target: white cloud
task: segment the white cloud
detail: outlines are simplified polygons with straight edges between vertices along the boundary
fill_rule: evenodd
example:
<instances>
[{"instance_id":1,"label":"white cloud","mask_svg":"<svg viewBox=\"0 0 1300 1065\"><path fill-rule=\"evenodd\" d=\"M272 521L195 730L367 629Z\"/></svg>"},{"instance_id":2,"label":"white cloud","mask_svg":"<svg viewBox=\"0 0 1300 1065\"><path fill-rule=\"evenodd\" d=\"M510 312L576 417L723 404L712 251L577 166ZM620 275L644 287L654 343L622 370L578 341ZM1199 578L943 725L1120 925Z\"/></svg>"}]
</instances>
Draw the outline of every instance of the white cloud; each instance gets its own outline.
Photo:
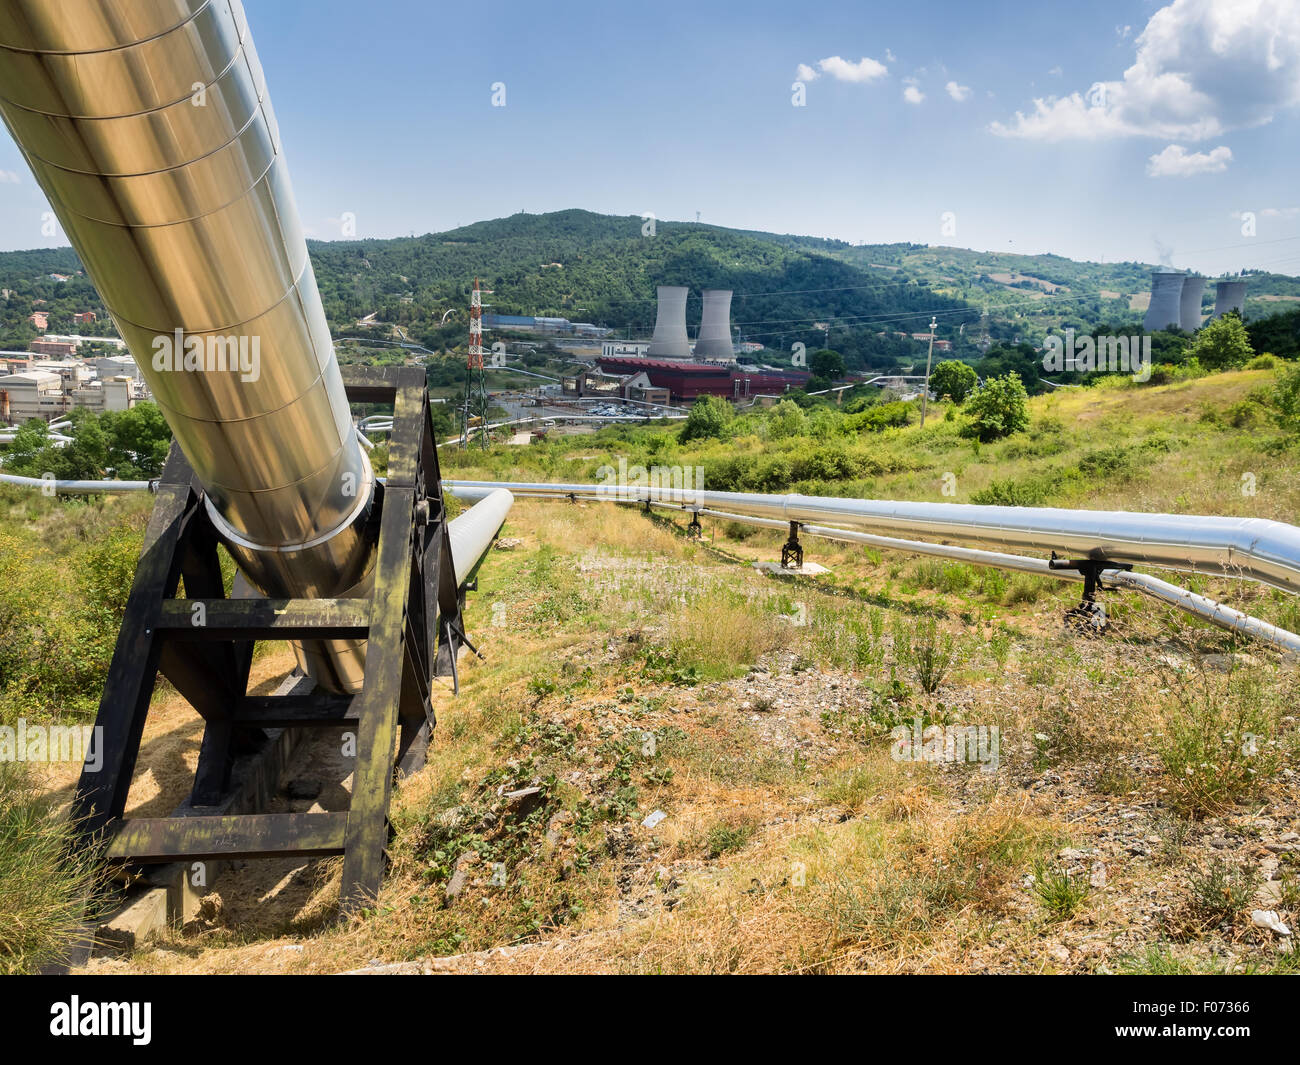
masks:
<instances>
[{"instance_id":1,"label":"white cloud","mask_svg":"<svg viewBox=\"0 0 1300 1065\"><path fill-rule=\"evenodd\" d=\"M796 79L800 81L807 82L815 80L819 75L817 71L806 64L801 63L797 65L796 74Z\"/></svg>"},{"instance_id":2,"label":"white cloud","mask_svg":"<svg viewBox=\"0 0 1300 1065\"><path fill-rule=\"evenodd\" d=\"M1271 207L1262 209L1259 214L1264 217L1275 217L1289 219L1300 216L1300 207L1291 207L1275 208Z\"/></svg>"},{"instance_id":3,"label":"white cloud","mask_svg":"<svg viewBox=\"0 0 1300 1065\"><path fill-rule=\"evenodd\" d=\"M1035 99L1031 113L1017 112L1013 120L989 127L997 135L1047 141L1138 136L1197 141L1219 136L1228 130L1265 124L1281 109L1300 104L1300 5L1293 0L1175 0L1153 15L1136 40L1135 60L1119 80L1099 82L1086 92Z\"/></svg>"},{"instance_id":4,"label":"white cloud","mask_svg":"<svg viewBox=\"0 0 1300 1065\"><path fill-rule=\"evenodd\" d=\"M886 62L892 63L896 61L896 57L889 48L886 48L885 53Z\"/></svg>"},{"instance_id":5,"label":"white cloud","mask_svg":"<svg viewBox=\"0 0 1300 1065\"><path fill-rule=\"evenodd\" d=\"M0 184L17 184L21 183L21 178L16 172L5 170L0 170Z\"/></svg>"},{"instance_id":6,"label":"white cloud","mask_svg":"<svg viewBox=\"0 0 1300 1065\"><path fill-rule=\"evenodd\" d=\"M1172 144L1148 159L1147 174L1152 177L1187 177L1207 173L1214 173L1224 171L1232 159L1232 151L1226 146L1219 146L1208 152L1188 152L1182 145Z\"/></svg>"},{"instance_id":7,"label":"white cloud","mask_svg":"<svg viewBox=\"0 0 1300 1065\"><path fill-rule=\"evenodd\" d=\"M964 101L969 98L971 91L970 87L958 84L956 81L950 81L946 83L945 88L949 96L954 100L960 102Z\"/></svg>"},{"instance_id":8,"label":"white cloud","mask_svg":"<svg viewBox=\"0 0 1300 1065\"><path fill-rule=\"evenodd\" d=\"M907 85L903 91L903 97L908 103L915 104L920 104L925 98L924 93L914 85Z\"/></svg>"},{"instance_id":9,"label":"white cloud","mask_svg":"<svg viewBox=\"0 0 1300 1065\"><path fill-rule=\"evenodd\" d=\"M818 60L817 66L822 72L840 81L856 83L866 83L885 76L888 72L884 64L870 57L864 57L855 63L836 55Z\"/></svg>"},{"instance_id":10,"label":"white cloud","mask_svg":"<svg viewBox=\"0 0 1300 1065\"><path fill-rule=\"evenodd\" d=\"M1047 73L1052 76L1059 77L1063 76L1063 68L1059 65L1052 67Z\"/></svg>"}]
</instances>

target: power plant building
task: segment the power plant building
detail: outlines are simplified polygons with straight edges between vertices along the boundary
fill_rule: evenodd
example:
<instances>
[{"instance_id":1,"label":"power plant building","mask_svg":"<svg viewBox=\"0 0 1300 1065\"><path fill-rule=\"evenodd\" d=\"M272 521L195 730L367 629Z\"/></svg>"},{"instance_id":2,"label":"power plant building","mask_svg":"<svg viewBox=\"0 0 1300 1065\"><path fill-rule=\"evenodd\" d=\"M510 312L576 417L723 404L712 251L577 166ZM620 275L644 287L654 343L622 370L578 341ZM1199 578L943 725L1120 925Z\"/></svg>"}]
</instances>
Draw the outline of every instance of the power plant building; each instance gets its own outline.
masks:
<instances>
[{"instance_id":1,"label":"power plant building","mask_svg":"<svg viewBox=\"0 0 1300 1065\"><path fill-rule=\"evenodd\" d=\"M602 373L623 376L644 373L651 387L668 390L674 402L690 401L706 394L733 399L742 399L761 394L781 394L791 389L804 387L811 375L803 371L765 370L746 366L678 360L602 356L598 360Z\"/></svg>"}]
</instances>

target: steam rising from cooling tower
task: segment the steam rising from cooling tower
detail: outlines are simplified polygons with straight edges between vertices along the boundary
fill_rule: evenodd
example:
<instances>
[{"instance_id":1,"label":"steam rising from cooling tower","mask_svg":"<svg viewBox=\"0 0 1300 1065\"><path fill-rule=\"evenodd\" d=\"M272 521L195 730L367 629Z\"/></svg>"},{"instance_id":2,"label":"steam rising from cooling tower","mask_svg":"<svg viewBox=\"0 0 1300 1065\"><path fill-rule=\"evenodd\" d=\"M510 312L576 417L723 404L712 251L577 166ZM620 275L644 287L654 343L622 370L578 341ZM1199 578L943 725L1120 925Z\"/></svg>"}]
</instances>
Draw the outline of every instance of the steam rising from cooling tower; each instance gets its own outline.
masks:
<instances>
[{"instance_id":1,"label":"steam rising from cooling tower","mask_svg":"<svg viewBox=\"0 0 1300 1065\"><path fill-rule=\"evenodd\" d=\"M1243 280L1216 282L1216 296L1213 317L1218 318L1230 310L1236 310L1239 314L1243 312L1246 296L1246 287L1247 283Z\"/></svg>"},{"instance_id":2,"label":"steam rising from cooling tower","mask_svg":"<svg viewBox=\"0 0 1300 1065\"><path fill-rule=\"evenodd\" d=\"M703 293L703 304L701 324L694 352L696 359L708 359L734 361L734 352L731 335L730 310L732 290L705 289Z\"/></svg>"},{"instance_id":3,"label":"steam rising from cooling tower","mask_svg":"<svg viewBox=\"0 0 1300 1065\"><path fill-rule=\"evenodd\" d=\"M1184 278L1180 296L1180 309L1179 320L1181 328L1187 332L1193 332L1200 327L1205 278L1198 275L1189 275Z\"/></svg>"},{"instance_id":4,"label":"steam rising from cooling tower","mask_svg":"<svg viewBox=\"0 0 1300 1065\"><path fill-rule=\"evenodd\" d=\"M657 314L654 332L647 354L652 357L690 359L691 353L686 327L686 305L688 290L685 286L657 286L658 297Z\"/></svg>"},{"instance_id":5,"label":"steam rising from cooling tower","mask_svg":"<svg viewBox=\"0 0 1300 1065\"><path fill-rule=\"evenodd\" d=\"M1181 321L1181 303L1184 280L1186 275L1175 271L1159 270L1153 272L1150 303L1144 319L1144 329L1149 332L1179 326Z\"/></svg>"}]
</instances>

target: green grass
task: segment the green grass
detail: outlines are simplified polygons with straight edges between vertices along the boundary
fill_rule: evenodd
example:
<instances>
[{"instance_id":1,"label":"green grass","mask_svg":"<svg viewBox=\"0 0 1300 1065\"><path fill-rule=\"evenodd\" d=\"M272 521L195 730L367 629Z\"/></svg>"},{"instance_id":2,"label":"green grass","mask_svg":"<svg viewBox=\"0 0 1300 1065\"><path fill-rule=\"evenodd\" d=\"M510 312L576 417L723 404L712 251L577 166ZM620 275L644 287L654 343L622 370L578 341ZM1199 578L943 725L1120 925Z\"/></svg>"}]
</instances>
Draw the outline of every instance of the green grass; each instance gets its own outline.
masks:
<instances>
[{"instance_id":1,"label":"green grass","mask_svg":"<svg viewBox=\"0 0 1300 1065\"><path fill-rule=\"evenodd\" d=\"M96 879L90 851L82 845L72 846L71 825L37 794L18 766L0 761L0 974L31 973L56 956L86 916Z\"/></svg>"},{"instance_id":2,"label":"green grass","mask_svg":"<svg viewBox=\"0 0 1300 1065\"><path fill-rule=\"evenodd\" d=\"M1066 920L1076 913L1089 892L1089 886L1086 878L1080 875L1073 875L1063 870L1049 868L1045 863L1040 862L1035 865L1033 890L1052 922Z\"/></svg>"}]
</instances>

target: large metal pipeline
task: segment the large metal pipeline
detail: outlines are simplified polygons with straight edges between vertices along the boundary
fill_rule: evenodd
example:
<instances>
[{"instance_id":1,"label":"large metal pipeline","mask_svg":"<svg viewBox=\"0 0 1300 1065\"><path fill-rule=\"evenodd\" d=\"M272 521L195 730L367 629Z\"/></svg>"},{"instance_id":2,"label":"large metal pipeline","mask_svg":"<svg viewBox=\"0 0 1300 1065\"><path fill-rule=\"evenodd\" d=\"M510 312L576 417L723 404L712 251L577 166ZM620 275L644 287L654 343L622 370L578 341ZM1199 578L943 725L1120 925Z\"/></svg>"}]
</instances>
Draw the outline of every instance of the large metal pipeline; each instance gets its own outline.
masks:
<instances>
[{"instance_id":1,"label":"large metal pipeline","mask_svg":"<svg viewBox=\"0 0 1300 1065\"><path fill-rule=\"evenodd\" d=\"M375 491L372 472L357 439L300 225L266 84L239 0L0 0L0 113L89 273L203 487L207 511L242 571L267 595L299 597L363 595L374 548L362 528ZM353 640L300 649L300 662L327 689L356 691L365 645Z\"/></svg>"},{"instance_id":2,"label":"large metal pipeline","mask_svg":"<svg viewBox=\"0 0 1300 1065\"><path fill-rule=\"evenodd\" d=\"M448 487L505 487L519 495L592 497L614 501L676 503L789 522L837 524L887 534L906 533L933 540L1059 552L1095 560L1144 564L1166 569L1214 573L1256 580L1293 593L1300 593L1300 528L1266 519L873 500L833 497L717 492L681 488L580 484L448 481Z\"/></svg>"},{"instance_id":3,"label":"large metal pipeline","mask_svg":"<svg viewBox=\"0 0 1300 1065\"><path fill-rule=\"evenodd\" d=\"M448 536L457 586L462 585L478 565L491 542L503 524L514 500L512 493L504 489L495 489L484 495L473 507L448 523Z\"/></svg>"},{"instance_id":4,"label":"large metal pipeline","mask_svg":"<svg viewBox=\"0 0 1300 1065\"><path fill-rule=\"evenodd\" d=\"M1152 597L1216 625L1264 641L1291 655L1300 654L1300 635L1148 574L1108 568L1101 572L1101 581ZM1045 559L945 544L906 539L800 522L800 534L969 563L1080 583L1084 577L1076 570L1055 568ZM692 497L690 502L635 498L635 492L610 491L606 486L557 485L546 483L514 483L447 481L445 486L460 499L480 500L504 486L517 495L544 498L568 498L587 501L648 502L653 506L685 511L777 530L788 529L788 520L762 517L703 506L697 497L703 493L677 492L679 496ZM554 491L558 487L573 489L600 488L604 491ZM735 494L714 492L712 496L733 498Z\"/></svg>"}]
</instances>

